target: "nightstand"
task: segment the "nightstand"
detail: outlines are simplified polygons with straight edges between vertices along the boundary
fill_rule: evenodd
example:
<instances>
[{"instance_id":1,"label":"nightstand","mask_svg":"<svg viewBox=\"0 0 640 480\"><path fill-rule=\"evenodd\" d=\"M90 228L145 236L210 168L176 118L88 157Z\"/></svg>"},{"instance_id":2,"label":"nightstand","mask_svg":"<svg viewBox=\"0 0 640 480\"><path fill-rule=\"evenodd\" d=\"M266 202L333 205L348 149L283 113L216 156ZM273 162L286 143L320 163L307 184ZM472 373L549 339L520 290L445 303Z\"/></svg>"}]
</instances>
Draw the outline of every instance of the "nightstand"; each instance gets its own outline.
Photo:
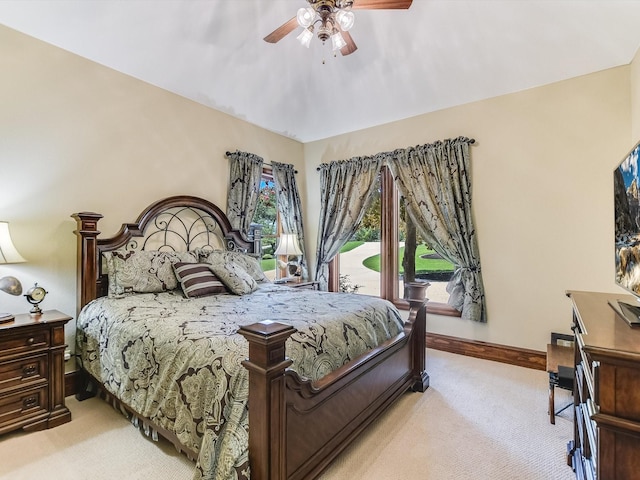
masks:
<instances>
[{"instance_id":1,"label":"nightstand","mask_svg":"<svg viewBox=\"0 0 640 480\"><path fill-rule=\"evenodd\" d=\"M72 318L56 310L48 310L39 315L22 314L16 315L14 321L0 325L0 434L21 428L28 431L55 427L71 420L71 413L65 405L64 382L64 357L65 343L64 326Z\"/></svg>"}]
</instances>

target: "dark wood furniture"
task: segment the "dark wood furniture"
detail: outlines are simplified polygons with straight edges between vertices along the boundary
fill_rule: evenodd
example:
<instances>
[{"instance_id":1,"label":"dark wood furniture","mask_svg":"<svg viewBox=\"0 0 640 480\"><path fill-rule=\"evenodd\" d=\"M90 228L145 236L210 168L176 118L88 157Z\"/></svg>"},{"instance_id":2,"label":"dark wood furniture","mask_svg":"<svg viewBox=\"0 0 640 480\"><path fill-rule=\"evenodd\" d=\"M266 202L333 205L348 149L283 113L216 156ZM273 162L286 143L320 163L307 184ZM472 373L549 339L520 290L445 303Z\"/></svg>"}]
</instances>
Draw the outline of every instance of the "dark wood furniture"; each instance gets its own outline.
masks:
<instances>
[{"instance_id":1,"label":"dark wood furniture","mask_svg":"<svg viewBox=\"0 0 640 480\"><path fill-rule=\"evenodd\" d=\"M71 421L71 413L65 405L64 382L64 357L65 343L64 326L72 318L53 309L38 315L21 314L15 316L14 322L0 324L0 434L21 428L28 431L50 428Z\"/></svg>"},{"instance_id":2,"label":"dark wood furniture","mask_svg":"<svg viewBox=\"0 0 640 480\"><path fill-rule=\"evenodd\" d=\"M547 346L546 365L546 369L549 376L549 406L548 411L551 424L555 424L555 415L572 405L568 404L556 411L555 402L555 387L562 388L568 390L573 390L574 384L574 372L575 368L574 359L574 335L552 332L550 342Z\"/></svg>"},{"instance_id":3,"label":"dark wood furniture","mask_svg":"<svg viewBox=\"0 0 640 480\"><path fill-rule=\"evenodd\" d=\"M318 476L340 452L399 397L409 390L422 392L428 388L429 378L425 370L425 348L426 320L425 293L427 284L413 284L409 290L410 313L402 333L316 382L306 381L287 368L291 362L286 358L285 341L295 330L291 327L275 322L264 321L242 328L240 332L249 342L249 358L243 363L249 371L249 455L252 480L312 479ZM78 302L80 309L93 299L107 294L108 278L102 270L101 254L134 243L142 243L148 228L163 223L156 221L164 212L192 208L212 219L225 242L227 249L254 252L255 243L247 240L238 232L231 229L229 221L218 207L205 200L189 196L175 196L156 202L142 212L135 223L124 224L114 237L99 240L97 226L102 215L88 212L73 214L77 222L78 250ZM176 444L176 437L156 427L158 431Z\"/></svg>"},{"instance_id":4,"label":"dark wood furniture","mask_svg":"<svg viewBox=\"0 0 640 480\"><path fill-rule=\"evenodd\" d=\"M575 382L574 395L575 415L574 438L569 444L569 464L573 466L577 479L624 480L640 478L640 329L632 328L618 316L608 302L623 298L634 301L632 296L600 293L571 291L567 294L572 299L575 339Z\"/></svg>"}]
</instances>

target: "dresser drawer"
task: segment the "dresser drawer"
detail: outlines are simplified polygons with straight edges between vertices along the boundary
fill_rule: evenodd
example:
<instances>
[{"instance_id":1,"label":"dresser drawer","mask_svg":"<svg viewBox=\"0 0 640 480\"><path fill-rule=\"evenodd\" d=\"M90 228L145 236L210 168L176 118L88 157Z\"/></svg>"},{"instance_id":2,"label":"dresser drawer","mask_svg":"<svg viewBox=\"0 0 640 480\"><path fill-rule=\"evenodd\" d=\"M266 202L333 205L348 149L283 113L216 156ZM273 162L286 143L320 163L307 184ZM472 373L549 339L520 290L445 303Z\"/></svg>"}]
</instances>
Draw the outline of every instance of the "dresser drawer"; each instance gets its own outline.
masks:
<instances>
[{"instance_id":1,"label":"dresser drawer","mask_svg":"<svg viewBox=\"0 0 640 480\"><path fill-rule=\"evenodd\" d=\"M26 390L22 390L8 395L0 395L0 434L5 431L5 427L10 426L7 430L14 429L16 425L16 421L27 423L34 420L34 417L42 416L47 417L49 408L48 401L48 386L38 387Z\"/></svg>"},{"instance_id":2,"label":"dresser drawer","mask_svg":"<svg viewBox=\"0 0 640 480\"><path fill-rule=\"evenodd\" d=\"M36 351L40 349L45 349L49 347L50 343L50 333L48 328L39 328L21 331L20 334L9 334L0 336L0 361L5 358Z\"/></svg>"},{"instance_id":3,"label":"dresser drawer","mask_svg":"<svg viewBox=\"0 0 640 480\"><path fill-rule=\"evenodd\" d=\"M48 383L48 353L25 357L10 361L0 362L0 395L15 389L41 385Z\"/></svg>"}]
</instances>

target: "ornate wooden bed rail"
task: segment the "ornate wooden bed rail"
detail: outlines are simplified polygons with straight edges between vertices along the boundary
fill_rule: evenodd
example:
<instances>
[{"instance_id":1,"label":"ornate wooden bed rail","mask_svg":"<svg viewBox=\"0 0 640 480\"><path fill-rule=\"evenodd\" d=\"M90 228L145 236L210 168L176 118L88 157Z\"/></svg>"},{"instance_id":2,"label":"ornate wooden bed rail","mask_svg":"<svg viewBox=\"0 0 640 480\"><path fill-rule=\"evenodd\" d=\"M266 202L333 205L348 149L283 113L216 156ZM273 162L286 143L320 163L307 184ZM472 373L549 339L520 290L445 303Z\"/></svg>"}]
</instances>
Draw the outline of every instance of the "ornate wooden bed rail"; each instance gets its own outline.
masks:
<instances>
[{"instance_id":1,"label":"ornate wooden bed rail","mask_svg":"<svg viewBox=\"0 0 640 480\"><path fill-rule=\"evenodd\" d=\"M410 312L402 333L316 382L305 381L287 367L292 363L286 358L285 342L296 330L292 327L268 320L244 327L239 332L249 341L249 358L243 363L249 371L249 455L252 480L299 480L316 478L341 451L400 396L408 390L423 392L428 387L429 378L425 370L426 294L427 284L409 284ZM232 229L227 218L219 208L206 200L188 196L177 196L158 201L143 211L134 224L124 224L114 237L99 240L97 225L102 215L89 212L73 214L77 222L78 250L78 309L94 299L107 294L107 276L102 271L102 253L127 246L138 247L139 239L148 235L148 229L159 224L161 232L165 225L157 219L168 210L195 209L213 221L204 230L218 233L224 241L224 248L252 252L261 239L246 240L239 232ZM179 450L184 450L173 434L156 427L149 419L141 419L174 443ZM195 237L187 226L187 237Z\"/></svg>"},{"instance_id":2,"label":"ornate wooden bed rail","mask_svg":"<svg viewBox=\"0 0 640 480\"><path fill-rule=\"evenodd\" d=\"M426 321L425 294L427 284L410 284L409 289L411 310L404 332L363 356L326 376L319 382L310 382L302 379L287 367L292 363L285 356L285 341L296 331L292 327L272 321L260 322L240 329L240 333L249 341L249 359L243 363L250 373L249 414L250 421L249 442L252 480L293 480L314 478L322 472L336 456L395 400L409 389L422 392L428 388L429 379L425 369L425 329Z\"/></svg>"}]
</instances>

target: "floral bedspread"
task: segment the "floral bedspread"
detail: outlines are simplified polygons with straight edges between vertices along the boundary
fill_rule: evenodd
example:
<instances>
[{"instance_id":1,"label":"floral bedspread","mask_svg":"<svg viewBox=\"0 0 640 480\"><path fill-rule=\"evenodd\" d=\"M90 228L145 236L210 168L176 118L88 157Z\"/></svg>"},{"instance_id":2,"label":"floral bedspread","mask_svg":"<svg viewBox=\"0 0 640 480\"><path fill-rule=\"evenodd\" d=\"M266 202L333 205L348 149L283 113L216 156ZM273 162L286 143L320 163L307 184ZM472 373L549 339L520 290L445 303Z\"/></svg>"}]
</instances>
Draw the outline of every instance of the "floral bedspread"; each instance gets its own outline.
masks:
<instances>
[{"instance_id":1,"label":"floral bedspread","mask_svg":"<svg viewBox=\"0 0 640 480\"><path fill-rule=\"evenodd\" d=\"M248 371L240 364L248 355L248 343L237 331L239 327L267 319L291 325L298 330L287 342L287 355L293 362L291 368L303 377L316 380L399 333L403 323L398 312L392 304L381 299L352 294L339 294L292 288L280 285L262 284L255 293L241 296L226 294L187 299L179 292L138 294L116 299L104 297L93 301L84 308L77 321L77 350L85 369L102 382L108 390L140 415L175 433L182 444L198 454L194 479L236 480L249 478L248 449Z\"/></svg>"}]
</instances>

